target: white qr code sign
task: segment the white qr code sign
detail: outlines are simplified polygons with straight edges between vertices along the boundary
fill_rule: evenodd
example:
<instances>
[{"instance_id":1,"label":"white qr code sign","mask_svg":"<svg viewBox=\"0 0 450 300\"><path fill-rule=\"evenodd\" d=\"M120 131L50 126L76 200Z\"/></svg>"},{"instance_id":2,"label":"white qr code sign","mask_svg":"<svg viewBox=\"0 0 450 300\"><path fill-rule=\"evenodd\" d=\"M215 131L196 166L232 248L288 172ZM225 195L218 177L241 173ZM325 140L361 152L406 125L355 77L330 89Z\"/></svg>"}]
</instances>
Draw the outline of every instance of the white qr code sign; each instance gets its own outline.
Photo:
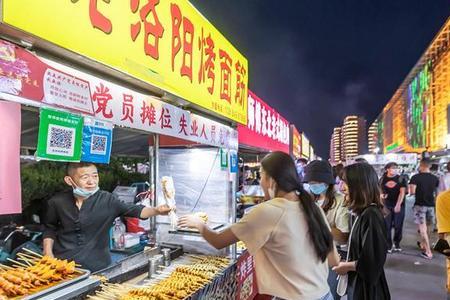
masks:
<instances>
[{"instance_id":1,"label":"white qr code sign","mask_svg":"<svg viewBox=\"0 0 450 300\"><path fill-rule=\"evenodd\" d=\"M69 157L73 156L74 152L75 129L73 128L61 126L53 124L49 124L48 134L47 139L47 151L49 154L65 156L69 156Z\"/></svg>"}]
</instances>

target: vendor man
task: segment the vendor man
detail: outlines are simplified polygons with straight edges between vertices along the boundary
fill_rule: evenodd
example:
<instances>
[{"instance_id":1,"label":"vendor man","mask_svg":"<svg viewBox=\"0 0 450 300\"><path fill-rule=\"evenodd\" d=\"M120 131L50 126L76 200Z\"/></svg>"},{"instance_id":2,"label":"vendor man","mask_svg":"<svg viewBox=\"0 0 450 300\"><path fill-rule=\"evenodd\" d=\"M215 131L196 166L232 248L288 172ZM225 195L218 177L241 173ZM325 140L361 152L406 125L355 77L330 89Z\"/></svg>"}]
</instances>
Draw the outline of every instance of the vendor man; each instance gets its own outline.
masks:
<instances>
[{"instance_id":1,"label":"vendor man","mask_svg":"<svg viewBox=\"0 0 450 300\"><path fill-rule=\"evenodd\" d=\"M114 195L108 192L99 190L99 176L96 166L91 163L70 163L67 167L67 173L63 180L72 187L72 191L58 194L49 200L48 204L43 245L45 255L53 256L64 259L74 260L85 268L94 272L105 268L111 264L111 258L109 250L109 231L116 217L122 216L146 218L158 215L165 215L170 212L170 208L164 205L153 208L123 203Z\"/></svg>"}]
</instances>

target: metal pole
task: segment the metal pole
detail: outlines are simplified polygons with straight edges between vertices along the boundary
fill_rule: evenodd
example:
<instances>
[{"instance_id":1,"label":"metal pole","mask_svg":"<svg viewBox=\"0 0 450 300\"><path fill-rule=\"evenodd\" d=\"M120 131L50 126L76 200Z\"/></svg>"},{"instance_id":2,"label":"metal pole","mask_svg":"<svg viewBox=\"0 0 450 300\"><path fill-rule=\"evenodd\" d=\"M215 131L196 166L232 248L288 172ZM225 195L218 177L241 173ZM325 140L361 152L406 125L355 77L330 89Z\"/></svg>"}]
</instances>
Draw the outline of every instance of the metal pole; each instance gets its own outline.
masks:
<instances>
[{"instance_id":1,"label":"metal pole","mask_svg":"<svg viewBox=\"0 0 450 300\"><path fill-rule=\"evenodd\" d=\"M159 147L159 135L153 133L153 145L149 147L150 174L149 175L150 182L150 186L153 190L153 197L151 202L151 206L154 207L157 205L157 186L158 174L159 166L158 168L159 157L158 153ZM156 231L156 217L152 217L150 221L151 227L151 231L154 232Z\"/></svg>"},{"instance_id":2,"label":"metal pole","mask_svg":"<svg viewBox=\"0 0 450 300\"><path fill-rule=\"evenodd\" d=\"M228 170L229 184L229 188L231 188L231 212L230 219L231 223L235 223L236 221L236 211L237 207L236 202L236 196L238 184L237 175L238 173L231 173L231 171L230 166L229 165ZM237 257L237 245L233 244L231 249L231 253L232 259L236 259ZM234 154L236 154L237 164L239 163L239 157L237 153L237 151L234 153L234 151L229 151L230 157L233 153ZM229 164L230 162L232 160L229 160ZM238 167L238 171L239 173L239 168Z\"/></svg>"}]
</instances>

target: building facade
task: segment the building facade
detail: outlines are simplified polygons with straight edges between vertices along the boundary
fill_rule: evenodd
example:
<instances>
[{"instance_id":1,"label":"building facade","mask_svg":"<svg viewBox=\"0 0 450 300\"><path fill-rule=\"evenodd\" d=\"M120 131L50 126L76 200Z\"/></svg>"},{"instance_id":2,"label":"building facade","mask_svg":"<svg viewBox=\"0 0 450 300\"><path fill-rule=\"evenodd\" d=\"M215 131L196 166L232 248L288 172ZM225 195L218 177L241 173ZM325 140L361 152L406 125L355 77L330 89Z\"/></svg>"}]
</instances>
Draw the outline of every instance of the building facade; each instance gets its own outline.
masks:
<instances>
[{"instance_id":1,"label":"building facade","mask_svg":"<svg viewBox=\"0 0 450 300\"><path fill-rule=\"evenodd\" d=\"M378 136L377 134L378 130L378 124L375 120L370 126L368 130L368 152L378 154L376 153L380 152L380 147L379 149L377 140Z\"/></svg>"},{"instance_id":2,"label":"building facade","mask_svg":"<svg viewBox=\"0 0 450 300\"><path fill-rule=\"evenodd\" d=\"M366 154L367 152L367 141L366 120L362 117L353 115L345 117L342 127L335 127L331 136L330 143L330 163L335 164L345 161L359 155Z\"/></svg>"},{"instance_id":3,"label":"building facade","mask_svg":"<svg viewBox=\"0 0 450 300\"><path fill-rule=\"evenodd\" d=\"M381 153L410 152L415 152L419 153L429 148L429 151L436 152L450 149L450 67L450 47L450 18L449 18L411 71L383 109L371 127L377 127L377 145Z\"/></svg>"},{"instance_id":4,"label":"building facade","mask_svg":"<svg viewBox=\"0 0 450 300\"><path fill-rule=\"evenodd\" d=\"M339 163L342 162L342 145L341 141L342 135L342 128L340 127L335 127L331 136L330 143L330 162L334 165Z\"/></svg>"},{"instance_id":5,"label":"building facade","mask_svg":"<svg viewBox=\"0 0 450 300\"><path fill-rule=\"evenodd\" d=\"M341 160L346 160L354 157L359 155L366 154L367 150L366 120L362 117L358 116L347 116L344 120L342 128L342 138L341 136L343 153Z\"/></svg>"}]
</instances>

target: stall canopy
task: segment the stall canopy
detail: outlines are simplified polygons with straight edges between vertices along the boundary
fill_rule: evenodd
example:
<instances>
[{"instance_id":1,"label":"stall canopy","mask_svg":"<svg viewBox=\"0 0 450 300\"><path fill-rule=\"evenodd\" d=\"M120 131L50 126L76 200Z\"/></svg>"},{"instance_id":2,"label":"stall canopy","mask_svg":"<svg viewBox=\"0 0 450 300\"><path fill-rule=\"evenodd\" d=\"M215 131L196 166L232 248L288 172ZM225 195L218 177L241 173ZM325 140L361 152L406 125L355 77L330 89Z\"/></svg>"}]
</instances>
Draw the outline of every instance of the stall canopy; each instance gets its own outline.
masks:
<instances>
[{"instance_id":1,"label":"stall canopy","mask_svg":"<svg viewBox=\"0 0 450 300\"><path fill-rule=\"evenodd\" d=\"M248 104L248 121L246 126L242 125L238 125L239 148L243 149L265 152L282 151L289 154L289 122L281 116L278 112L268 105L251 91L249 91Z\"/></svg>"},{"instance_id":2,"label":"stall canopy","mask_svg":"<svg viewBox=\"0 0 450 300\"><path fill-rule=\"evenodd\" d=\"M237 150L238 146L237 137L237 131L223 124L206 118L162 101L158 98L140 93L81 71L44 58L37 55L8 42L0 40L0 66L3 71L0 75L0 98L11 101L38 107L52 107L109 122L116 126L174 137L205 145ZM134 134L118 132L113 138L128 142L126 146L132 148L138 145L139 133ZM36 126L38 122L33 122L31 115L29 122ZM148 139L141 141L148 146ZM131 150L127 153L137 153ZM113 155L115 150L113 146Z\"/></svg>"}]
</instances>

